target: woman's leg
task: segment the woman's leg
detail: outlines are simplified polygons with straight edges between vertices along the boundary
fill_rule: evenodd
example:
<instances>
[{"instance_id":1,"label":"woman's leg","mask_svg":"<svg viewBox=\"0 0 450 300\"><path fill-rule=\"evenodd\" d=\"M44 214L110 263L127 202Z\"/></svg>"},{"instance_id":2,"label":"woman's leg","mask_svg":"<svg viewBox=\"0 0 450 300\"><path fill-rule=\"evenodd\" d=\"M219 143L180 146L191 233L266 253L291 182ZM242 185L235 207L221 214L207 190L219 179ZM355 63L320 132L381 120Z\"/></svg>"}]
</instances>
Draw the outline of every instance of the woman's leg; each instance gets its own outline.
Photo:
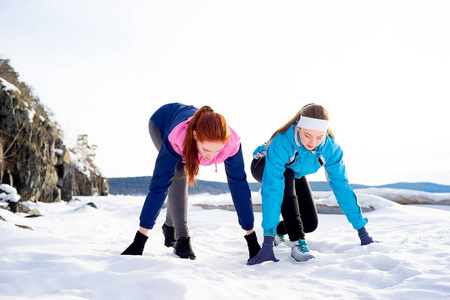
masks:
<instances>
[{"instance_id":1,"label":"woman's leg","mask_svg":"<svg viewBox=\"0 0 450 300\"><path fill-rule=\"evenodd\" d=\"M175 229L175 238L177 239L181 237L188 237L187 218L187 203L188 193L187 180L185 172L185 164L179 163L176 168L172 183L168 191L168 198L166 203L167 205L165 226L174 227ZM162 145L162 140L159 131L150 119L149 124L149 132L156 149L159 151Z\"/></svg>"},{"instance_id":2,"label":"woman's leg","mask_svg":"<svg viewBox=\"0 0 450 300\"><path fill-rule=\"evenodd\" d=\"M259 158L255 158L252 160L251 167L250 167L252 175L254 178L256 180L261 183L262 181L265 164L265 157L261 157Z\"/></svg>"},{"instance_id":3,"label":"woman's leg","mask_svg":"<svg viewBox=\"0 0 450 300\"><path fill-rule=\"evenodd\" d=\"M296 241L299 239L304 239L304 235L303 224L301 219L297 196L295 188L295 180L293 171L287 168L284 174L285 178L285 187L283 200L281 210L282 215L284 222L285 231L289 236L290 241ZM280 231L279 234L283 234L282 222L279 226Z\"/></svg>"},{"instance_id":4,"label":"woman's leg","mask_svg":"<svg viewBox=\"0 0 450 300\"><path fill-rule=\"evenodd\" d=\"M187 224L187 209L188 189L187 178L185 172L185 164L181 163L178 163L173 180L168 192L167 211L174 228L175 236L174 253L181 258L190 259L196 259L195 254L192 249Z\"/></svg>"},{"instance_id":5,"label":"woman's leg","mask_svg":"<svg viewBox=\"0 0 450 300\"><path fill-rule=\"evenodd\" d=\"M188 191L187 178L185 172L185 164L179 162L176 167L175 173L168 191L167 207L166 214L166 220L163 226L163 232L165 236L165 245L168 247L174 246L174 253L182 258L195 259L195 253L192 251L187 224L187 207ZM149 132L153 142L158 151L159 151L162 145L162 140L159 131L150 119L149 124Z\"/></svg>"},{"instance_id":6,"label":"woman's leg","mask_svg":"<svg viewBox=\"0 0 450 300\"><path fill-rule=\"evenodd\" d=\"M281 235L288 234L291 241L294 241L305 238L305 232L312 232L317 226L317 213L309 185L305 177L295 180L293 171L287 168L284 174L285 178L285 185L284 196L281 211L283 219L277 227L277 233ZM253 159L251 166L251 171L253 176L257 181L261 182L265 163L265 158L260 159ZM306 218L307 227L304 231L302 219L303 220L300 212L304 210L305 217L312 211L310 207L314 208L313 216ZM300 201L299 194L302 199L308 199L312 206L307 202L309 201L302 200L301 206L299 206ZM314 228L314 219L316 220Z\"/></svg>"},{"instance_id":7,"label":"woman's leg","mask_svg":"<svg viewBox=\"0 0 450 300\"><path fill-rule=\"evenodd\" d=\"M310 252L307 242L305 240L305 231L309 232L315 229L313 220L316 220L315 226L317 226L317 214L310 189L305 177L298 179L290 179L294 177L292 170L292 175L289 176L289 183L287 180L288 176L285 175L286 179L286 188L290 188L286 191L285 189L285 196L283 200L283 205L286 205L285 212L283 216L288 234L291 241L296 241L291 250L291 256L298 262L306 261L315 257ZM308 203L313 205L304 205ZM314 211L310 210L314 207ZM292 190L294 195L292 197Z\"/></svg>"},{"instance_id":8,"label":"woman's leg","mask_svg":"<svg viewBox=\"0 0 450 300\"><path fill-rule=\"evenodd\" d=\"M175 228L175 239L189 237L189 234L187 224L187 212L188 192L188 188L187 179L185 171L185 163L178 163L172 183L168 191L166 225L170 226Z\"/></svg>"},{"instance_id":9,"label":"woman's leg","mask_svg":"<svg viewBox=\"0 0 450 300\"><path fill-rule=\"evenodd\" d=\"M312 232L317 228L318 224L318 216L317 211L311 189L307 180L306 177L302 177L299 179L295 179L295 189L298 201L298 205L301 216L301 220L303 224L303 228L304 232L308 233Z\"/></svg>"}]
</instances>

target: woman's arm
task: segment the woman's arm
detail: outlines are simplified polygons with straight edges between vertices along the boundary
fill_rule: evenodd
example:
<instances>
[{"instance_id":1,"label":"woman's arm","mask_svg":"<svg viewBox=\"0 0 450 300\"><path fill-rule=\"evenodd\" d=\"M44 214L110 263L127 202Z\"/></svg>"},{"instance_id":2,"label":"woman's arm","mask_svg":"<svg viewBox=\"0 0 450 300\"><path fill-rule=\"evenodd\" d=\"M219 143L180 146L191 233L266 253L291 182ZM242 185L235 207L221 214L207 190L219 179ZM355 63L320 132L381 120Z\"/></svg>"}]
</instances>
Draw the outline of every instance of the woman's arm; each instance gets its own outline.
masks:
<instances>
[{"instance_id":1,"label":"woman's arm","mask_svg":"<svg viewBox=\"0 0 450 300\"><path fill-rule=\"evenodd\" d=\"M266 160L263 174L261 191L262 199L262 213L263 217L262 226L264 230L264 235L276 235L276 228L279 222L285 185L284 179L285 165L289 160L289 148L287 145L287 141L285 141L283 135L277 135L271 142L266 152Z\"/></svg>"},{"instance_id":2,"label":"woman's arm","mask_svg":"<svg viewBox=\"0 0 450 300\"><path fill-rule=\"evenodd\" d=\"M367 223L367 219L363 217L361 209L357 201L357 198L353 190L350 186L347 176L345 165L343 161L343 152L337 144L334 144L334 151L328 154L326 158L325 168L330 187L331 187L340 207L355 230L361 229Z\"/></svg>"},{"instance_id":3,"label":"woman's arm","mask_svg":"<svg viewBox=\"0 0 450 300\"><path fill-rule=\"evenodd\" d=\"M144 203L140 216L140 228L149 229L153 228L156 219L159 214L167 195L168 189L171 185L177 164L181 159L181 157L167 150L167 140L165 144L164 141L156 160L154 171L149 188L149 192ZM144 234L146 233L140 231Z\"/></svg>"},{"instance_id":4,"label":"woman's arm","mask_svg":"<svg viewBox=\"0 0 450 300\"><path fill-rule=\"evenodd\" d=\"M253 209L252 205L251 194L244 168L244 163L242 151L242 147L239 145L239 150L235 155L228 158L224 161L228 184L237 214L239 223L242 229L246 230L247 234L253 233L254 221Z\"/></svg>"}]
</instances>

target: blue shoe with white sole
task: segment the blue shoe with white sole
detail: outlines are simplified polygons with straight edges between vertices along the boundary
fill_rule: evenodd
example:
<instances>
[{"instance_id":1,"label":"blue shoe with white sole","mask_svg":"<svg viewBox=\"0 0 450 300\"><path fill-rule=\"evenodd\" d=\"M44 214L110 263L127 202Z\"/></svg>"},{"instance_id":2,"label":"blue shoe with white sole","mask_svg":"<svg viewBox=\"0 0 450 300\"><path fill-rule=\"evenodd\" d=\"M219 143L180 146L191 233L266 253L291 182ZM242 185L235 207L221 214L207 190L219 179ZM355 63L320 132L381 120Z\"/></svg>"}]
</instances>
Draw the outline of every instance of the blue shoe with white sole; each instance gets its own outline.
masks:
<instances>
[{"instance_id":1,"label":"blue shoe with white sole","mask_svg":"<svg viewBox=\"0 0 450 300\"><path fill-rule=\"evenodd\" d=\"M297 244L293 246L291 251L291 255L297 262L301 262L306 261L310 259L315 258L310 252L307 242L304 240L299 239Z\"/></svg>"},{"instance_id":2,"label":"blue shoe with white sole","mask_svg":"<svg viewBox=\"0 0 450 300\"><path fill-rule=\"evenodd\" d=\"M274 245L275 247L282 243L283 242L285 242L285 238L284 235L280 235L278 233L275 237L274 241Z\"/></svg>"}]
</instances>

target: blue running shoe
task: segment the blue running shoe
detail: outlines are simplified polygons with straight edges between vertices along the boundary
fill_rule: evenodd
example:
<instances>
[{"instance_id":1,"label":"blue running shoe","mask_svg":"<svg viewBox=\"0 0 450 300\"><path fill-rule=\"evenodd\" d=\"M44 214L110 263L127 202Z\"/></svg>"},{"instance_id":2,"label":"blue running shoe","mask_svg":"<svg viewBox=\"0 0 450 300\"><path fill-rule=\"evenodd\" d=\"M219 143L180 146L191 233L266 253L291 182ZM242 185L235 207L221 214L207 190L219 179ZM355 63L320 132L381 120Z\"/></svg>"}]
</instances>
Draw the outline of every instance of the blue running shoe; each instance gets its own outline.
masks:
<instances>
[{"instance_id":1,"label":"blue running shoe","mask_svg":"<svg viewBox=\"0 0 450 300\"><path fill-rule=\"evenodd\" d=\"M280 243L285 242L285 240L284 235L280 235L278 233L275 237L274 241L274 245L275 247L279 245Z\"/></svg>"},{"instance_id":2,"label":"blue running shoe","mask_svg":"<svg viewBox=\"0 0 450 300\"><path fill-rule=\"evenodd\" d=\"M291 252L291 256L298 262L302 262L314 258L314 257L310 252L307 242L304 240L299 239L297 244L293 246Z\"/></svg>"}]
</instances>

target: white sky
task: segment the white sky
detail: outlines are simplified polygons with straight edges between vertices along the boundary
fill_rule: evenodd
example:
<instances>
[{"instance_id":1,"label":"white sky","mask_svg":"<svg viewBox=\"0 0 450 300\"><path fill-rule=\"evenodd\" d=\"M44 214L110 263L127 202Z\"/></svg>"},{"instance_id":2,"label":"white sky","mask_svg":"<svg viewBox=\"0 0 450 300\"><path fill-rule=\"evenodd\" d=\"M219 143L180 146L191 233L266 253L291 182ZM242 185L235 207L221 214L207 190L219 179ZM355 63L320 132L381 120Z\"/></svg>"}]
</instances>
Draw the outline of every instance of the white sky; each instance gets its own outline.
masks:
<instances>
[{"instance_id":1,"label":"white sky","mask_svg":"<svg viewBox=\"0 0 450 300\"><path fill-rule=\"evenodd\" d=\"M176 101L197 106L208 105L225 116L229 124L241 136L249 180L253 181L249 169L252 151L287 121L306 103L315 102L328 108L332 121L332 128L344 152L349 178L352 183L371 184L423 181L450 184L450 139L448 122L450 93L450 22L448 1L228 1L26 1L0 0L0 57L11 61L21 80L33 87L36 95L52 110L65 133L65 143L71 147L78 134L88 134L90 143L98 145L96 162L105 177L124 177L152 175L156 152L149 137L147 126L150 115L163 104ZM201 179L224 180L222 165L217 175L211 167L202 169ZM325 180L323 170L309 180Z\"/></svg>"}]
</instances>

